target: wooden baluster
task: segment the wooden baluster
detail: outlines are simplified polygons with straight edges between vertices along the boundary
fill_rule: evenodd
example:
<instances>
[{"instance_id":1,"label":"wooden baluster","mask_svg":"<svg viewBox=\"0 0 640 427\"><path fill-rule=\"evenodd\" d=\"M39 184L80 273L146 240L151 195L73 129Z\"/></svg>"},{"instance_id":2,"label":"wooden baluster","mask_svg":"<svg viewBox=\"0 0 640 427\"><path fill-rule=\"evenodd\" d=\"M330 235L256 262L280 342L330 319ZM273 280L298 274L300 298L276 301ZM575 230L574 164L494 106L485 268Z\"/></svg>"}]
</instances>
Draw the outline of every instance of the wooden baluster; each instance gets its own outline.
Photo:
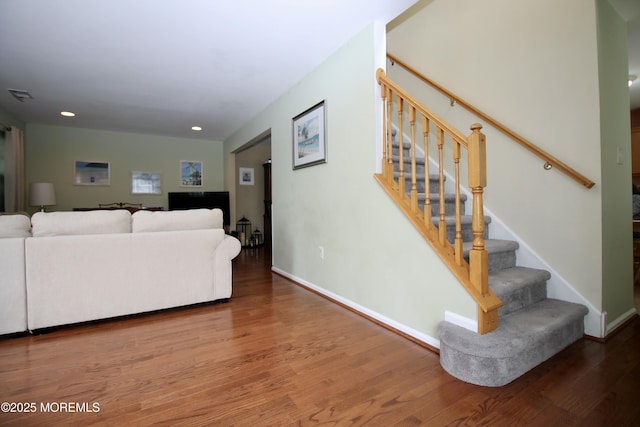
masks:
<instances>
[{"instance_id":1,"label":"wooden baluster","mask_svg":"<svg viewBox=\"0 0 640 427\"><path fill-rule=\"evenodd\" d=\"M486 144L485 135L481 132L482 126L474 123L471 127L472 133L468 138L468 155L469 183L473 196L472 229L473 237L472 248L469 253L470 281L481 295L488 295L488 254L485 248L484 239L483 190L486 185ZM483 334L491 331L498 327L497 308L487 312L478 308L478 333Z\"/></svg>"},{"instance_id":2,"label":"wooden baluster","mask_svg":"<svg viewBox=\"0 0 640 427\"><path fill-rule=\"evenodd\" d=\"M460 191L460 169L459 165L460 157L460 143L454 140L453 142L453 156L455 171L455 217L456 221L455 228L455 239L454 243L456 264L462 265L463 261L463 245L461 221Z\"/></svg>"},{"instance_id":3,"label":"wooden baluster","mask_svg":"<svg viewBox=\"0 0 640 427\"><path fill-rule=\"evenodd\" d=\"M405 181L404 164L403 141L403 98L398 95L398 134L399 156L399 170L398 191L401 198L403 198L406 196L405 191Z\"/></svg>"},{"instance_id":4,"label":"wooden baluster","mask_svg":"<svg viewBox=\"0 0 640 427\"><path fill-rule=\"evenodd\" d=\"M438 127L437 132L438 157L439 167L439 238L439 242L443 245L447 242L446 231L445 211L444 196L444 167L443 156L444 134L444 130Z\"/></svg>"},{"instance_id":5,"label":"wooden baluster","mask_svg":"<svg viewBox=\"0 0 640 427\"><path fill-rule=\"evenodd\" d=\"M423 142L424 146L425 162L425 191L424 214L424 218L425 224L429 230L432 226L433 228L432 217L430 190L429 157L428 138L429 140L429 130L430 122L427 116L423 115L422 118Z\"/></svg>"},{"instance_id":6,"label":"wooden baluster","mask_svg":"<svg viewBox=\"0 0 640 427\"><path fill-rule=\"evenodd\" d=\"M392 115L392 100L393 94L390 88L386 86L387 97L386 95L387 105L386 117L387 123L387 161L386 168L387 182L391 185L393 182L394 177L393 171L394 167L393 162L393 142Z\"/></svg>"},{"instance_id":7,"label":"wooden baluster","mask_svg":"<svg viewBox=\"0 0 640 427\"><path fill-rule=\"evenodd\" d=\"M387 161L389 153L388 152L388 148L389 130L387 125L388 109L388 97L387 99L388 92L387 87L381 84L381 95L383 115L382 126L383 126L382 133L383 137L382 146L382 163L381 167L383 176L387 180Z\"/></svg>"},{"instance_id":8,"label":"wooden baluster","mask_svg":"<svg viewBox=\"0 0 640 427\"><path fill-rule=\"evenodd\" d=\"M410 106L409 115L410 127L411 143L411 147L410 151L411 155L411 178L410 201L411 211L415 214L418 210L418 196L417 192L416 167L416 152L415 129L416 111L414 106Z\"/></svg>"}]
</instances>

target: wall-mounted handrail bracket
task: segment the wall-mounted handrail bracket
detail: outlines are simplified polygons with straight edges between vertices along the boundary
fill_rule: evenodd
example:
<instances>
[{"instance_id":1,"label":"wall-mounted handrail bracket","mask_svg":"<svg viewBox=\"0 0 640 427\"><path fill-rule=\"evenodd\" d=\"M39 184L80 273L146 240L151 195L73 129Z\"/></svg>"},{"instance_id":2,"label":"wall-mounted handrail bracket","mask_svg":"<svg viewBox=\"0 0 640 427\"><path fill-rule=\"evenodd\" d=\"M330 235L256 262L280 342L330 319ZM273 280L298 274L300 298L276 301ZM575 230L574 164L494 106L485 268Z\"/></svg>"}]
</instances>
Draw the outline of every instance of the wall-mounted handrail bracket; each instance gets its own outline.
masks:
<instances>
[{"instance_id":1,"label":"wall-mounted handrail bracket","mask_svg":"<svg viewBox=\"0 0 640 427\"><path fill-rule=\"evenodd\" d=\"M391 54L386 54L392 64L400 66L425 83L431 86L449 98L451 107L459 105L471 112L493 127L509 137L529 151L546 161L544 169L549 170L553 167L576 181L588 189L591 189L596 183L589 179L542 149L499 122L437 83L422 74L410 66Z\"/></svg>"}]
</instances>

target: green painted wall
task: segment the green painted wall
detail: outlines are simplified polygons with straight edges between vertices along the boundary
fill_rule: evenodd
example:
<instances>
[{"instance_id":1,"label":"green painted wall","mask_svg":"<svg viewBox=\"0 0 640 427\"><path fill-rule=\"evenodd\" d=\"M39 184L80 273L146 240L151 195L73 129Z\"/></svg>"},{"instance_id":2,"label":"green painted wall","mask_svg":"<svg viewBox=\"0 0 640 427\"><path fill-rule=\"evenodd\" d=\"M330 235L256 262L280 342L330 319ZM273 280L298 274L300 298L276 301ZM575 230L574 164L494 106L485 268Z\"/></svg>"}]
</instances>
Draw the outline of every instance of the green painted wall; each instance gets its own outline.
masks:
<instances>
[{"instance_id":1,"label":"green painted wall","mask_svg":"<svg viewBox=\"0 0 640 427\"><path fill-rule=\"evenodd\" d=\"M156 206L168 207L167 192L180 191L224 191L223 143L219 142L110 131L32 124L26 124L25 140L26 188L32 182L54 182L58 204L51 210L71 210L75 207L94 207L101 203L123 202L140 203L147 207ZM75 160L85 160L111 162L111 186L78 186L73 184L73 165ZM158 172L162 174L162 195L131 195L131 171ZM193 188L179 187L179 164L181 160L195 160L203 162L203 187ZM36 208L30 207L32 213Z\"/></svg>"},{"instance_id":2,"label":"green painted wall","mask_svg":"<svg viewBox=\"0 0 640 427\"><path fill-rule=\"evenodd\" d=\"M488 185L485 192L485 206L550 267L554 274L551 282L569 284L564 287L549 286L551 296L587 303L592 309L587 324L588 334L601 335L601 313L607 312L609 324L632 308L631 287L630 194L630 147L628 139L628 93L623 81L626 77L626 46L623 24L606 1L504 0L438 0L424 4L417 12L389 31L387 42L388 51L596 182L595 188L588 190L554 169L545 171L541 160L486 124L482 131L487 135ZM462 130L478 119L458 106L452 109L448 99L428 92L424 96L431 108ZM387 73L415 94L420 93L422 84L414 83L397 67L390 67ZM617 146L623 152L623 165L618 165L616 159Z\"/></svg>"},{"instance_id":3,"label":"green painted wall","mask_svg":"<svg viewBox=\"0 0 640 427\"><path fill-rule=\"evenodd\" d=\"M631 180L631 155L628 77L627 44L627 32L625 23L607 0L596 0L597 20L599 85L600 91L600 132L602 164L602 210L603 214L602 237L602 290L603 310L607 312L608 322L615 322L633 309L633 245L631 219L632 215ZM619 163L618 152L622 155Z\"/></svg>"},{"instance_id":4,"label":"green painted wall","mask_svg":"<svg viewBox=\"0 0 640 427\"><path fill-rule=\"evenodd\" d=\"M475 319L475 305L439 258L418 234L373 178L377 166L376 153L377 108L379 101L376 92L375 70L384 63L384 25L372 24L340 49L287 93L225 141L225 153L232 159L231 153L267 130L271 130L272 152L274 240L273 260L275 268L337 297L358 305L363 311L380 314L396 324L405 326L429 337L437 337L437 325L443 318L445 308ZM328 161L324 164L297 170L292 170L291 119L323 99L326 100ZM234 179L235 170L232 165L226 179ZM324 260L320 255L320 247L324 247Z\"/></svg>"},{"instance_id":5,"label":"green painted wall","mask_svg":"<svg viewBox=\"0 0 640 427\"><path fill-rule=\"evenodd\" d=\"M251 221L253 232L257 228L263 233L265 229L264 224L264 214L265 210L264 199L264 170L263 165L271 156L271 148L268 142L253 146L248 149L236 154L236 168L234 184L236 192L236 208L238 215L237 220L244 217ZM241 185L239 177L239 168L248 169L253 169L253 185Z\"/></svg>"}]
</instances>

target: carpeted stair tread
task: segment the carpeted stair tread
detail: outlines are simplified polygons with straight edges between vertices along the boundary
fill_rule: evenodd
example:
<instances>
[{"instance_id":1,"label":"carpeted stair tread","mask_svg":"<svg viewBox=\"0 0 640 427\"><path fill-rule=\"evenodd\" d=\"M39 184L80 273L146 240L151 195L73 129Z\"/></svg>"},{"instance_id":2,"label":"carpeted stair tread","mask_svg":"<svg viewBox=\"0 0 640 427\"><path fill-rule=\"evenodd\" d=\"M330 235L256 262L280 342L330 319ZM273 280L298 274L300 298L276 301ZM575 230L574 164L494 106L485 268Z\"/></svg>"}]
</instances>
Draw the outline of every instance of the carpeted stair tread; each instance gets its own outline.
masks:
<instances>
[{"instance_id":1,"label":"carpeted stair tread","mask_svg":"<svg viewBox=\"0 0 640 427\"><path fill-rule=\"evenodd\" d=\"M584 330L583 318L589 311L582 305L551 299L547 299L510 314L501 318L498 329L485 335L481 335L445 321L439 327L441 365L452 375L464 381L479 385L490 386L500 386L510 382L555 354L582 337Z\"/></svg>"},{"instance_id":2,"label":"carpeted stair tread","mask_svg":"<svg viewBox=\"0 0 640 427\"><path fill-rule=\"evenodd\" d=\"M454 216L456 211L456 206L455 202L456 198L455 194L444 193L444 203L445 215L450 216ZM432 215L439 215L441 201L439 193L430 193L430 206ZM425 193L417 193L418 206L423 211L426 200L426 196ZM460 194L460 210L462 216L465 212L465 202L468 197L464 194ZM407 194L411 194L409 190Z\"/></svg>"},{"instance_id":3,"label":"carpeted stair tread","mask_svg":"<svg viewBox=\"0 0 640 427\"><path fill-rule=\"evenodd\" d=\"M587 314L587 309L582 305L549 298L501 318L498 329L483 335L474 332L448 322L441 322L440 339L450 347L467 354L471 354L475 357L496 358L502 358L514 356L531 347L533 342L552 337L546 337L562 327L569 320L580 319ZM450 334L451 330L456 330L456 336Z\"/></svg>"},{"instance_id":4,"label":"carpeted stair tread","mask_svg":"<svg viewBox=\"0 0 640 427\"><path fill-rule=\"evenodd\" d=\"M546 282L551 278L549 271L517 266L510 268L504 269L489 275L488 281L491 289L503 303L503 307L500 308L498 312L499 316L503 316L509 313L520 309L528 305L544 300L547 296Z\"/></svg>"},{"instance_id":5,"label":"carpeted stair tread","mask_svg":"<svg viewBox=\"0 0 640 427\"><path fill-rule=\"evenodd\" d=\"M484 239L485 249L488 253L489 262L488 269L489 274L493 274L502 270L516 266L516 251L520 245L516 241L497 239ZM465 241L463 244L463 257L468 260L470 251L472 247L472 241Z\"/></svg>"},{"instance_id":6,"label":"carpeted stair tread","mask_svg":"<svg viewBox=\"0 0 640 427\"><path fill-rule=\"evenodd\" d=\"M416 174L416 180L419 181L424 181L425 177L425 173L424 172L420 172ZM435 174L430 174L429 176L429 180L435 182L439 182L439 175ZM410 181L411 177L411 175L410 171L405 171L405 179L409 181ZM394 178L397 181L400 175L399 171L395 170L394 171ZM444 178L445 182L446 180L446 176Z\"/></svg>"},{"instance_id":7,"label":"carpeted stair tread","mask_svg":"<svg viewBox=\"0 0 640 427\"><path fill-rule=\"evenodd\" d=\"M486 239L484 242L485 248L490 254L494 253L510 251L514 251L519 248L519 244L515 241L510 240L494 239ZM464 242L463 245L463 253L465 257L468 257L468 254L472 247L472 242Z\"/></svg>"},{"instance_id":8,"label":"carpeted stair tread","mask_svg":"<svg viewBox=\"0 0 640 427\"><path fill-rule=\"evenodd\" d=\"M425 185L425 174L424 169L416 173L416 181L417 189L419 193L423 193L428 186L430 192L437 192L439 188L439 176L434 174L430 174L428 183ZM405 187L409 193L411 186L411 173L406 171L405 172ZM394 179L399 182L399 172L394 170ZM446 176L444 180L446 181Z\"/></svg>"},{"instance_id":9,"label":"carpeted stair tread","mask_svg":"<svg viewBox=\"0 0 640 427\"><path fill-rule=\"evenodd\" d=\"M460 219L461 225L472 225L472 215L461 215ZM456 222L456 216L446 215L444 219L447 226L454 226ZM439 223L439 216L433 216L432 219L433 224L437 226ZM491 222L491 218L485 215L485 224L489 224ZM464 254L468 256L468 251L471 247L469 242L469 248L466 248ZM485 244L486 242L489 240L485 240Z\"/></svg>"},{"instance_id":10,"label":"carpeted stair tread","mask_svg":"<svg viewBox=\"0 0 640 427\"><path fill-rule=\"evenodd\" d=\"M445 203L454 203L456 197L454 193L445 193L444 196ZM440 193L430 193L430 198L432 202L440 202ZM423 192L417 194L419 200L424 201L427 195ZM467 199L466 194L460 194L460 199L463 204Z\"/></svg>"},{"instance_id":11,"label":"carpeted stair tread","mask_svg":"<svg viewBox=\"0 0 640 427\"><path fill-rule=\"evenodd\" d=\"M472 226L472 216L468 215L464 215L460 216L462 236L463 241L470 241L473 239ZM453 244L456 232L455 228L456 224L456 220L455 216L445 215L446 235L449 242ZM487 240L488 236L489 225L491 221L490 217L486 216L484 217L485 223L485 232L483 237ZM432 212L432 222L437 229L439 226L439 216Z\"/></svg>"}]
</instances>

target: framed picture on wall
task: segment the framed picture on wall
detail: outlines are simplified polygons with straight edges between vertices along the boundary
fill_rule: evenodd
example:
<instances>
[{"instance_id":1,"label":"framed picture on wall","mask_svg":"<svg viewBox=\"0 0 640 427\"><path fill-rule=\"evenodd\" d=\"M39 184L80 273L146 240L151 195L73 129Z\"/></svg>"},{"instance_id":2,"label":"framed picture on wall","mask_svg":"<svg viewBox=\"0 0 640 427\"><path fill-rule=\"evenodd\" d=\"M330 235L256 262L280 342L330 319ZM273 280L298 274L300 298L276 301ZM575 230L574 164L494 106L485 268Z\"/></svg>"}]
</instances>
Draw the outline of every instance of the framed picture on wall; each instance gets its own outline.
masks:
<instances>
[{"instance_id":1,"label":"framed picture on wall","mask_svg":"<svg viewBox=\"0 0 640 427\"><path fill-rule=\"evenodd\" d=\"M327 154L327 144L325 131L326 121L325 101L324 100L308 109L292 119L293 161L293 170L326 162Z\"/></svg>"},{"instance_id":2,"label":"framed picture on wall","mask_svg":"<svg viewBox=\"0 0 640 427\"><path fill-rule=\"evenodd\" d=\"M203 165L202 161L180 161L180 186L185 187L203 187Z\"/></svg>"},{"instance_id":3,"label":"framed picture on wall","mask_svg":"<svg viewBox=\"0 0 640 427\"><path fill-rule=\"evenodd\" d=\"M131 194L152 194L158 195L162 193L161 186L161 174L156 172L151 172L131 171Z\"/></svg>"},{"instance_id":4,"label":"framed picture on wall","mask_svg":"<svg viewBox=\"0 0 640 427\"><path fill-rule=\"evenodd\" d=\"M242 185L254 185L254 168L239 168L239 184Z\"/></svg>"},{"instance_id":5,"label":"framed picture on wall","mask_svg":"<svg viewBox=\"0 0 640 427\"><path fill-rule=\"evenodd\" d=\"M110 177L110 162L94 161L80 161L76 160L74 163L74 185L103 186L111 186Z\"/></svg>"}]
</instances>

